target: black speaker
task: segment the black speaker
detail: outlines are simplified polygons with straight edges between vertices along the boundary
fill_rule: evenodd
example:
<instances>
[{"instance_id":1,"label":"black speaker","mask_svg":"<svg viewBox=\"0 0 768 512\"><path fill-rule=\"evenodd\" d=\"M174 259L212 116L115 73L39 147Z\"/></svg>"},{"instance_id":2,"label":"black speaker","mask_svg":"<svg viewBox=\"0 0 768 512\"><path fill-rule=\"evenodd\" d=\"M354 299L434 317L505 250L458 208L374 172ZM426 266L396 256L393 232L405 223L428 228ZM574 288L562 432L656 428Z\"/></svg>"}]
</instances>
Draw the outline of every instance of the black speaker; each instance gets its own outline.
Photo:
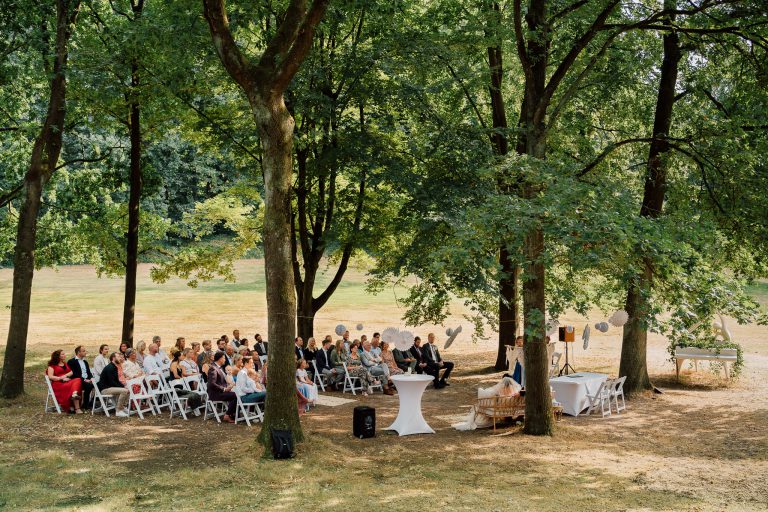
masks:
<instances>
[{"instance_id":1,"label":"black speaker","mask_svg":"<svg viewBox=\"0 0 768 512\"><path fill-rule=\"evenodd\" d=\"M375 408L364 406L359 406L354 408L353 417L353 433L355 437L361 438L370 438L375 436Z\"/></svg>"},{"instance_id":2,"label":"black speaker","mask_svg":"<svg viewBox=\"0 0 768 512\"><path fill-rule=\"evenodd\" d=\"M280 430L272 429L271 431L273 455L275 459L286 459L294 457L293 448L292 432L289 430Z\"/></svg>"}]
</instances>

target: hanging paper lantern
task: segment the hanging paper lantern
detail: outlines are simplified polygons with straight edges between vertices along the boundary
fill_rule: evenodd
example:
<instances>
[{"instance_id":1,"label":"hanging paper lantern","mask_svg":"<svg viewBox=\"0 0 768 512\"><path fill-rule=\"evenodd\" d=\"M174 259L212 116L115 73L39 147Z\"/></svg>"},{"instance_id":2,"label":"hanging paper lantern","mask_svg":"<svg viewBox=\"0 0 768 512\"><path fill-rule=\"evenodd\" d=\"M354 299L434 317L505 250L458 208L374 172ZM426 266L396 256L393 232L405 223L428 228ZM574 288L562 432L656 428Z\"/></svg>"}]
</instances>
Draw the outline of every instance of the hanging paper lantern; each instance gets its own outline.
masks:
<instances>
[{"instance_id":1,"label":"hanging paper lantern","mask_svg":"<svg viewBox=\"0 0 768 512\"><path fill-rule=\"evenodd\" d=\"M552 336L558 332L559 325L560 325L558 320L556 319L550 319L546 324L547 331L546 332L547 336Z\"/></svg>"},{"instance_id":2,"label":"hanging paper lantern","mask_svg":"<svg viewBox=\"0 0 768 512\"><path fill-rule=\"evenodd\" d=\"M450 337L453 333L453 329L451 328L447 328L446 331L446 336Z\"/></svg>"},{"instance_id":3,"label":"hanging paper lantern","mask_svg":"<svg viewBox=\"0 0 768 512\"><path fill-rule=\"evenodd\" d=\"M627 312L623 310L619 310L614 312L612 316L609 318L608 322L612 325L616 327L621 327L627 323L629 317Z\"/></svg>"},{"instance_id":4,"label":"hanging paper lantern","mask_svg":"<svg viewBox=\"0 0 768 512\"><path fill-rule=\"evenodd\" d=\"M406 331L399 331L395 337L394 343L394 347L401 351L405 351L409 349L413 344L414 336L412 332Z\"/></svg>"},{"instance_id":5,"label":"hanging paper lantern","mask_svg":"<svg viewBox=\"0 0 768 512\"><path fill-rule=\"evenodd\" d=\"M362 323L358 323L360 324L357 324L356 328L358 331L362 331L364 327Z\"/></svg>"},{"instance_id":6,"label":"hanging paper lantern","mask_svg":"<svg viewBox=\"0 0 768 512\"><path fill-rule=\"evenodd\" d=\"M382 341L384 341L392 345L396 344L397 341L400 337L398 328L388 327L382 331L381 337Z\"/></svg>"},{"instance_id":7,"label":"hanging paper lantern","mask_svg":"<svg viewBox=\"0 0 768 512\"><path fill-rule=\"evenodd\" d=\"M456 328L457 329L452 330L452 334L451 335L446 341L444 345L444 350L449 348L454 341L458 335L458 334L462 332L462 327L461 325Z\"/></svg>"},{"instance_id":8,"label":"hanging paper lantern","mask_svg":"<svg viewBox=\"0 0 768 512\"><path fill-rule=\"evenodd\" d=\"M603 333L607 332L609 330L609 326L607 322L599 322L594 325L595 329Z\"/></svg>"},{"instance_id":9,"label":"hanging paper lantern","mask_svg":"<svg viewBox=\"0 0 768 512\"><path fill-rule=\"evenodd\" d=\"M335 333L340 336L344 334L344 331L345 333L347 329L346 328L343 324L338 324L335 329Z\"/></svg>"},{"instance_id":10,"label":"hanging paper lantern","mask_svg":"<svg viewBox=\"0 0 768 512\"><path fill-rule=\"evenodd\" d=\"M589 344L590 334L591 330L589 325L586 325L583 332L582 336L583 342L583 350L587 350Z\"/></svg>"}]
</instances>

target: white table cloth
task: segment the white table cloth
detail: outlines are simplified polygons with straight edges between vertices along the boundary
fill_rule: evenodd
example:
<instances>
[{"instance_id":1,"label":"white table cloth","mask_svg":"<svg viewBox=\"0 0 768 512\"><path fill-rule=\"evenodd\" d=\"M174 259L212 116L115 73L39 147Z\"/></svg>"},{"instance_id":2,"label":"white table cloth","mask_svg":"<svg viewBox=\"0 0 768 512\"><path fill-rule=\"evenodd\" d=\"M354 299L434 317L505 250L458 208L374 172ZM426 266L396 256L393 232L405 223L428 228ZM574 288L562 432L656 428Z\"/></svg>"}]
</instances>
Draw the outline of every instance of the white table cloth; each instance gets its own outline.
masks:
<instances>
[{"instance_id":1,"label":"white table cloth","mask_svg":"<svg viewBox=\"0 0 768 512\"><path fill-rule=\"evenodd\" d=\"M607 374L584 372L573 373L550 379L550 386L555 390L555 400L562 405L564 413L572 416L576 416L590 405L586 394L594 395L597 391L602 383L609 378Z\"/></svg>"},{"instance_id":2,"label":"white table cloth","mask_svg":"<svg viewBox=\"0 0 768 512\"><path fill-rule=\"evenodd\" d=\"M434 378L428 375L410 374L403 374L390 376L398 392L399 402L399 410L398 415L394 423L383 430L396 430L400 436L415 434L434 433L436 432L429 426L423 417L421 409L421 399L425 389Z\"/></svg>"}]
</instances>

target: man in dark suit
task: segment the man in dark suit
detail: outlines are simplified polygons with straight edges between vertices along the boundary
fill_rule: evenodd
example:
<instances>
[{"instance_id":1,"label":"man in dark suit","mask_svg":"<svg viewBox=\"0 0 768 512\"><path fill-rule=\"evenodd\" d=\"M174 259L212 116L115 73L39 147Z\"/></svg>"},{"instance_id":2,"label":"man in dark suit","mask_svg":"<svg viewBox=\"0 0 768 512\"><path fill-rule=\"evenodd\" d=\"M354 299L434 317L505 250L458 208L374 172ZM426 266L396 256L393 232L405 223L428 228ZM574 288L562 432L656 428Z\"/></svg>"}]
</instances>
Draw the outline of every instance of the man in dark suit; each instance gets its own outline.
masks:
<instances>
[{"instance_id":1,"label":"man in dark suit","mask_svg":"<svg viewBox=\"0 0 768 512\"><path fill-rule=\"evenodd\" d=\"M210 366L208 372L207 392L210 400L227 402L227 410L222 421L229 423L234 423L234 418L236 410L237 402L236 394L232 391L232 387L227 383L225 374L222 367L225 361L226 354L222 351L217 351L214 356L214 362Z\"/></svg>"},{"instance_id":2,"label":"man in dark suit","mask_svg":"<svg viewBox=\"0 0 768 512\"><path fill-rule=\"evenodd\" d=\"M127 409L129 397L129 390L119 381L119 372L117 367L122 364L122 355L118 353L112 353L109 358L110 363L106 365L102 371L98 384L99 389L102 394L112 396L116 401L116 409L115 414L119 417L125 417L129 416Z\"/></svg>"},{"instance_id":3,"label":"man in dark suit","mask_svg":"<svg viewBox=\"0 0 768 512\"><path fill-rule=\"evenodd\" d=\"M448 385L447 380L454 366L453 362L444 361L441 356L438 349L435 345L435 335L432 333L428 333L428 344L422 349L427 363L427 367L430 371L425 372L435 377L434 385L435 389L440 389ZM440 370L445 370L441 378L440 375Z\"/></svg>"},{"instance_id":4,"label":"man in dark suit","mask_svg":"<svg viewBox=\"0 0 768 512\"><path fill-rule=\"evenodd\" d=\"M255 336L255 340L256 342L254 346L254 350L256 351L259 356L266 356L268 353L268 342L263 341L262 337L258 332Z\"/></svg>"},{"instance_id":5,"label":"man in dark suit","mask_svg":"<svg viewBox=\"0 0 768 512\"><path fill-rule=\"evenodd\" d=\"M82 345L76 347L75 352L75 356L67 362L73 373L72 378L77 378L81 379L82 387L82 393L84 401L83 406L84 409L90 409L92 405L92 401L91 396L94 385L93 380L93 375L86 359L87 351Z\"/></svg>"},{"instance_id":6,"label":"man in dark suit","mask_svg":"<svg viewBox=\"0 0 768 512\"><path fill-rule=\"evenodd\" d=\"M426 358L424 352L424 348L421 347L421 339L417 335L414 339L414 343L409 351L411 355L416 362L415 369L418 374L422 374L426 372L430 374L429 369Z\"/></svg>"},{"instance_id":7,"label":"man in dark suit","mask_svg":"<svg viewBox=\"0 0 768 512\"><path fill-rule=\"evenodd\" d=\"M329 385L335 388L344 376L339 374L331 363L332 341L330 337L326 337L323 341L322 349L317 352L315 359L315 364L318 372L326 376Z\"/></svg>"},{"instance_id":8,"label":"man in dark suit","mask_svg":"<svg viewBox=\"0 0 768 512\"><path fill-rule=\"evenodd\" d=\"M295 340L295 352L297 362L300 359L304 359L303 339L300 337L296 337Z\"/></svg>"}]
</instances>

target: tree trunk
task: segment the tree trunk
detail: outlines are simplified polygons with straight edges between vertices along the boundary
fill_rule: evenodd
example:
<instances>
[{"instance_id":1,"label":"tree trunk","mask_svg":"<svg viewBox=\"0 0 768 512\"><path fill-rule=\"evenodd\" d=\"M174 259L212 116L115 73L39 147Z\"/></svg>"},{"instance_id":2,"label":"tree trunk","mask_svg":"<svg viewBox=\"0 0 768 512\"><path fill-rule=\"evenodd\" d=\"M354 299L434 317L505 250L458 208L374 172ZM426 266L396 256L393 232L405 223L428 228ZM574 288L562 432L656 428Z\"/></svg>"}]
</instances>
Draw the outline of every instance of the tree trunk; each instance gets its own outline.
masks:
<instances>
[{"instance_id":1,"label":"tree trunk","mask_svg":"<svg viewBox=\"0 0 768 512\"><path fill-rule=\"evenodd\" d=\"M667 138L671 127L679 62L681 58L678 35L673 31L665 31L663 38L664 54L658 91L653 131L653 139L650 145L643 199L639 216L651 219L659 218L662 214L667 183L667 163L665 158L670 149ZM625 308L630 318L623 330L621 357L619 375L627 377L624 386L625 394L630 396L653 388L647 370L647 324L649 311L648 296L653 284L653 264L649 258L644 258L642 264L643 270L629 283ZM665 0L665 9L674 9L676 4L675 0ZM670 26L674 21L674 16L670 16L663 22Z\"/></svg>"},{"instance_id":2,"label":"tree trunk","mask_svg":"<svg viewBox=\"0 0 768 512\"><path fill-rule=\"evenodd\" d=\"M517 334L519 318L519 306L518 302L519 292L519 270L514 260L509 253L506 247L502 246L499 250L499 262L504 276L500 280L499 287L501 297L499 301L499 331L497 357L494 368L499 371L507 369L506 352L506 347L513 344ZM494 130L490 137L494 154L500 157L507 155L509 148L508 138L506 132L508 126L502 89L503 71L503 56L501 43L487 48L490 73L489 95L491 103L492 125ZM499 3L495 2L491 5L491 16L499 17L500 9ZM510 193L509 187L501 181L498 186L503 193Z\"/></svg>"},{"instance_id":3,"label":"tree trunk","mask_svg":"<svg viewBox=\"0 0 768 512\"><path fill-rule=\"evenodd\" d=\"M260 436L261 442L269 448L271 444L270 430L275 429L292 430L294 442L302 441L303 437L297 406L293 344L296 325L296 300L291 253L291 222L292 144L294 122L281 96L251 99L264 153L262 163L265 187L264 233L263 237L266 281L269 343L267 395L263 427Z\"/></svg>"},{"instance_id":4,"label":"tree trunk","mask_svg":"<svg viewBox=\"0 0 768 512\"><path fill-rule=\"evenodd\" d=\"M66 66L68 54L68 42L81 4L78 0L69 5L65 0L57 0L56 50L46 119L33 147L29 168L24 181L25 199L20 211L15 249L11 314L2 374L0 378L0 397L13 398L25 392L23 381L35 256L37 217L40 209L42 192L55 169L61 151L66 107Z\"/></svg>"},{"instance_id":5,"label":"tree trunk","mask_svg":"<svg viewBox=\"0 0 768 512\"><path fill-rule=\"evenodd\" d=\"M525 258L523 288L523 309L525 321L525 336L526 400L524 433L534 435L551 435L553 431L553 421L545 334L545 269L543 261L544 249L544 235L542 226L537 223L526 235L524 241L524 254ZM528 72L526 77L524 106L520 110L524 116L523 139L518 145L519 149L525 148L525 153L539 160L546 159L546 128L543 116L536 117L537 110L546 102L545 91L548 57L548 42L539 35L548 31L546 18L547 4L546 0L531 0L526 18L530 32L528 43ZM530 180L522 185L522 195L530 201L540 190L540 185Z\"/></svg>"},{"instance_id":6,"label":"tree trunk","mask_svg":"<svg viewBox=\"0 0 768 512\"><path fill-rule=\"evenodd\" d=\"M297 316L298 336L302 337L305 341L314 336L313 332L315 311L313 303L313 292L318 265L312 261L308 262L304 262L305 267L304 278L297 299Z\"/></svg>"},{"instance_id":7,"label":"tree trunk","mask_svg":"<svg viewBox=\"0 0 768 512\"><path fill-rule=\"evenodd\" d=\"M131 64L130 119L130 190L128 212L128 231L126 235L126 256L124 304L122 330L122 340L132 347L133 342L135 313L138 253L140 214L140 203L142 191L142 175L141 162L142 148L140 114L140 108L137 96L139 84L138 66L135 61Z\"/></svg>"}]
</instances>

